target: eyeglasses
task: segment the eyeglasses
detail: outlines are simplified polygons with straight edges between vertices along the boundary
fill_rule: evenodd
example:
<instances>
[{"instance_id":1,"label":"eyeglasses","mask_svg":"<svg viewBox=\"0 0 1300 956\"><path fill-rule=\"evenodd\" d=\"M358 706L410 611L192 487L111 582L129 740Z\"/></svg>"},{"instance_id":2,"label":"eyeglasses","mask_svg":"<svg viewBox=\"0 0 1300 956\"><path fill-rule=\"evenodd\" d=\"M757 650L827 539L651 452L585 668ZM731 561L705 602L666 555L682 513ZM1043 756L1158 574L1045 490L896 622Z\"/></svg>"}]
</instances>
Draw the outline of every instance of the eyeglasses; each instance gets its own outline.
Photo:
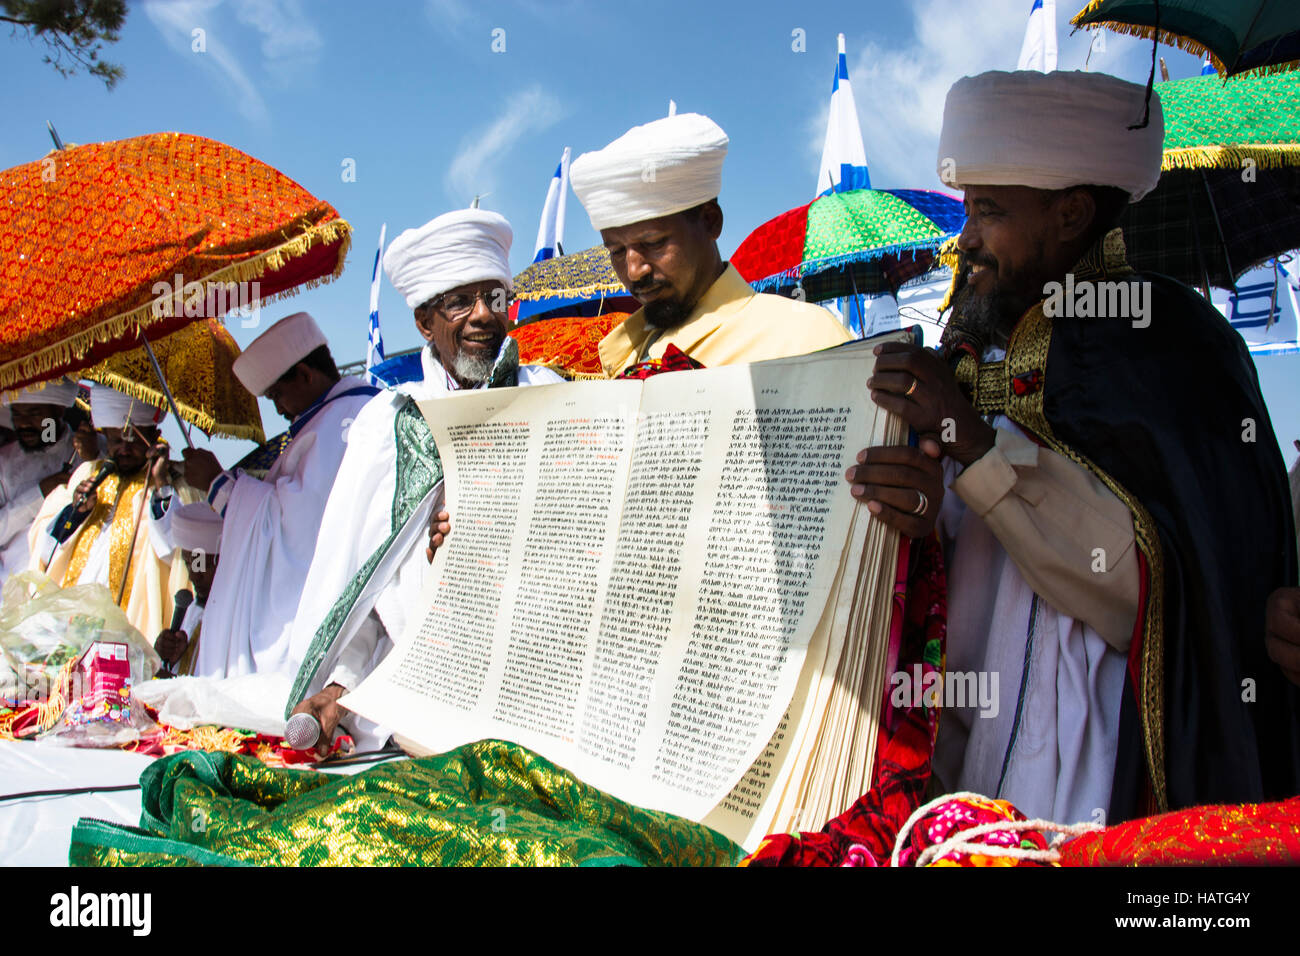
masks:
<instances>
[{"instance_id":1,"label":"eyeglasses","mask_svg":"<svg viewBox=\"0 0 1300 956\"><path fill-rule=\"evenodd\" d=\"M473 293L459 293L445 294L433 300L433 305L446 314L449 320L458 321L470 315L476 307L478 301L481 299L490 312L506 314L515 297L502 285Z\"/></svg>"}]
</instances>

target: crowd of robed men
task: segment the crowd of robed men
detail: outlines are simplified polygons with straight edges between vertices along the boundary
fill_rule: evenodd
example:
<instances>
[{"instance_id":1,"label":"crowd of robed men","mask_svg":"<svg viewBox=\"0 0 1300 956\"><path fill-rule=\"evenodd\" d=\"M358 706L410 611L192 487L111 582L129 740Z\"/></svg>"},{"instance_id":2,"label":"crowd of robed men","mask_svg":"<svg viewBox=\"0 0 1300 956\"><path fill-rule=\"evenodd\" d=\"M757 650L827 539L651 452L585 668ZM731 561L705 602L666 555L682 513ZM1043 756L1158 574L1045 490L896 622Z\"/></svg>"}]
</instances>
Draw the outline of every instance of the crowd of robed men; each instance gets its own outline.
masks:
<instances>
[{"instance_id":1,"label":"crowd of robed men","mask_svg":"<svg viewBox=\"0 0 1300 956\"><path fill-rule=\"evenodd\" d=\"M1241 339L1203 298L1171 279L1132 271L1117 224L1124 207L1155 187L1164 129L1157 95L1110 76L1082 73L990 73L961 80L948 92L938 168L966 202L952 312L939 349L883 344L865 386L878 406L902 416L919 440L908 446L866 448L845 471L846 492L905 536L939 535L947 565L947 670L1001 675L998 707L950 706L942 714L933 763L933 792L972 791L1009 800L1027 814L1061 821L1126 819L1169 807L1282 798L1300 792L1300 603L1293 505L1253 366ZM322 749L344 728L363 746L381 744L389 734L336 703L405 638L432 555L451 531L437 450L416 403L464 389L534 386L562 381L552 369L521 364L509 328L511 226L496 212L466 208L401 233L382 260L424 340L420 378L387 390L339 374L322 331L306 312L277 321L238 357L234 374L291 422L288 443L229 469L202 448L173 463L157 433L163 410L97 386L90 401L94 427L78 433L83 464L70 474L72 430L44 427L72 402L74 383L53 384L10 399L16 441L0 450L5 576L31 565L63 584L105 583L135 626L155 640L169 673L219 678L278 671L292 684L283 709L317 716ZM638 310L598 344L607 377L655 365L671 346L705 367L803 354L846 342L849 333L824 308L754 291L720 255L722 167L729 139L707 116L683 113L640 126L573 163L570 180ZM1070 275L1074 282L1149 283L1149 319L1045 315L1046 288ZM179 628L170 627L174 592L188 586L196 596Z\"/></svg>"}]
</instances>

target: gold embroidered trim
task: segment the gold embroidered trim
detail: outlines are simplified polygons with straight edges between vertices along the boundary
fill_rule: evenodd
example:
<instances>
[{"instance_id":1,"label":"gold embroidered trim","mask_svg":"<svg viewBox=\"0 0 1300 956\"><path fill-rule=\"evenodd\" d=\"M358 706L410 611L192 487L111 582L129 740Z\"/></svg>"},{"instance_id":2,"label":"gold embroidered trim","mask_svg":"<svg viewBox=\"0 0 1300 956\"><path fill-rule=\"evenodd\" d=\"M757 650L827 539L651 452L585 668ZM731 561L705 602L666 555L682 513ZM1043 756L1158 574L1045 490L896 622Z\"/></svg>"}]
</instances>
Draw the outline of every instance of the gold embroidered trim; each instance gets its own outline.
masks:
<instances>
[{"instance_id":1,"label":"gold embroidered trim","mask_svg":"<svg viewBox=\"0 0 1300 956\"><path fill-rule=\"evenodd\" d=\"M120 475L111 475L96 489L96 502L91 514L79 529L76 543L62 582L63 587L77 584L95 543L102 532L110 511L114 514L110 543L109 588L120 587L123 574L128 570L128 560L136 517L130 505L136 493L144 489L148 472L143 472L122 487ZM125 609L129 601L132 582L128 581L119 606Z\"/></svg>"},{"instance_id":2,"label":"gold embroidered trim","mask_svg":"<svg viewBox=\"0 0 1300 956\"><path fill-rule=\"evenodd\" d=\"M1130 511L1134 524L1136 545L1147 560L1151 582L1142 623L1143 645L1138 689L1145 756L1158 812L1168 810L1165 762L1163 639L1164 566L1161 545L1155 522L1143 505L1109 474L1055 436L1043 410L1052 327L1040 302L1024 315L1010 336L1005 361L978 363L968 354L957 363L956 378L972 397L972 404L983 414L1002 413L1040 438L1046 446L1093 473ZM1122 236L1116 229L1084 256L1074 270L1077 278L1132 273L1125 260ZM1017 375L1033 371L1042 373L1043 386L1025 395L1015 395L1010 384Z\"/></svg>"}]
</instances>

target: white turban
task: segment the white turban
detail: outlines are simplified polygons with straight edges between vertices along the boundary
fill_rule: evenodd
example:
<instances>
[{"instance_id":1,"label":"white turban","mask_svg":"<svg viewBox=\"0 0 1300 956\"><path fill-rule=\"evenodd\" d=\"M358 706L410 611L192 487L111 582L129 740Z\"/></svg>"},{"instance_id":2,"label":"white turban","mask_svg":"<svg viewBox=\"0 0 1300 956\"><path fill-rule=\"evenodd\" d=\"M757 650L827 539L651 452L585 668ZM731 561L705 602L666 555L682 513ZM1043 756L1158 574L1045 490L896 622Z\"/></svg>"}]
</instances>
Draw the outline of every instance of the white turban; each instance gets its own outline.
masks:
<instances>
[{"instance_id":1,"label":"white turban","mask_svg":"<svg viewBox=\"0 0 1300 956\"><path fill-rule=\"evenodd\" d=\"M78 391L77 383L64 377L57 380L29 387L14 395L4 397L4 406L23 405L53 405L65 408L71 407L75 402Z\"/></svg>"},{"instance_id":2,"label":"white turban","mask_svg":"<svg viewBox=\"0 0 1300 956\"><path fill-rule=\"evenodd\" d=\"M263 395L270 386L314 350L328 343L325 335L309 313L299 312L279 320L257 338L234 360L232 368L235 375L248 391L257 396Z\"/></svg>"},{"instance_id":3,"label":"white turban","mask_svg":"<svg viewBox=\"0 0 1300 956\"><path fill-rule=\"evenodd\" d=\"M1053 191L1079 185L1112 186L1126 191L1134 203L1155 187L1161 171L1164 129L1162 108L1154 90L1151 96L1149 122L1143 129L1127 128L1142 121L1147 88L1102 73L1021 71L1012 73L990 72L956 81L947 94L938 154L938 172L945 185L961 189L969 185L1019 185Z\"/></svg>"},{"instance_id":4,"label":"white turban","mask_svg":"<svg viewBox=\"0 0 1300 956\"><path fill-rule=\"evenodd\" d=\"M92 421L95 428L124 428L128 420L135 426L157 425L166 417L166 410L133 398L123 393L104 386L91 385L91 409Z\"/></svg>"},{"instance_id":5,"label":"white turban","mask_svg":"<svg viewBox=\"0 0 1300 956\"><path fill-rule=\"evenodd\" d=\"M188 504L172 506L171 529L171 540L178 549L194 552L201 552L207 555L215 555L220 553L220 542L223 523L222 518L205 501Z\"/></svg>"},{"instance_id":6,"label":"white turban","mask_svg":"<svg viewBox=\"0 0 1300 956\"><path fill-rule=\"evenodd\" d=\"M721 189L721 172L729 141L724 131L704 115L690 113L673 115L632 129L599 151L582 154L571 166L570 177L573 189L584 206L596 231L622 226L678 213L717 198Z\"/></svg>"},{"instance_id":7,"label":"white turban","mask_svg":"<svg viewBox=\"0 0 1300 956\"><path fill-rule=\"evenodd\" d=\"M383 258L384 269L393 285L404 297L408 307L414 309L450 289L477 282L498 281L510 289L512 285L509 256L513 235L509 222L498 213L480 209L462 209L441 215L420 227L404 231L390 245Z\"/></svg>"}]
</instances>

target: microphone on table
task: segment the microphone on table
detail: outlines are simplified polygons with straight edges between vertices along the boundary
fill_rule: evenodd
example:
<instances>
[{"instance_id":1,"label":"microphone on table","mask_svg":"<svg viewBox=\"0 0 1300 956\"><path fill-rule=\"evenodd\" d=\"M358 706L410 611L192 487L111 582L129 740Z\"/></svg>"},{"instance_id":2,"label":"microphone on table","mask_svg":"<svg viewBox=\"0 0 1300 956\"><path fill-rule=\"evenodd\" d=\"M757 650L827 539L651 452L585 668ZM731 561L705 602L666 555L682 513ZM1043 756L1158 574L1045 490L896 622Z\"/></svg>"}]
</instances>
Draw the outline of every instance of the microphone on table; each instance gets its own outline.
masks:
<instances>
[{"instance_id":1,"label":"microphone on table","mask_svg":"<svg viewBox=\"0 0 1300 956\"><path fill-rule=\"evenodd\" d=\"M318 742L321 735L321 726L319 722L311 713L299 713L291 716L287 722L284 737L285 743L291 748L297 750L309 750L314 748Z\"/></svg>"}]
</instances>

